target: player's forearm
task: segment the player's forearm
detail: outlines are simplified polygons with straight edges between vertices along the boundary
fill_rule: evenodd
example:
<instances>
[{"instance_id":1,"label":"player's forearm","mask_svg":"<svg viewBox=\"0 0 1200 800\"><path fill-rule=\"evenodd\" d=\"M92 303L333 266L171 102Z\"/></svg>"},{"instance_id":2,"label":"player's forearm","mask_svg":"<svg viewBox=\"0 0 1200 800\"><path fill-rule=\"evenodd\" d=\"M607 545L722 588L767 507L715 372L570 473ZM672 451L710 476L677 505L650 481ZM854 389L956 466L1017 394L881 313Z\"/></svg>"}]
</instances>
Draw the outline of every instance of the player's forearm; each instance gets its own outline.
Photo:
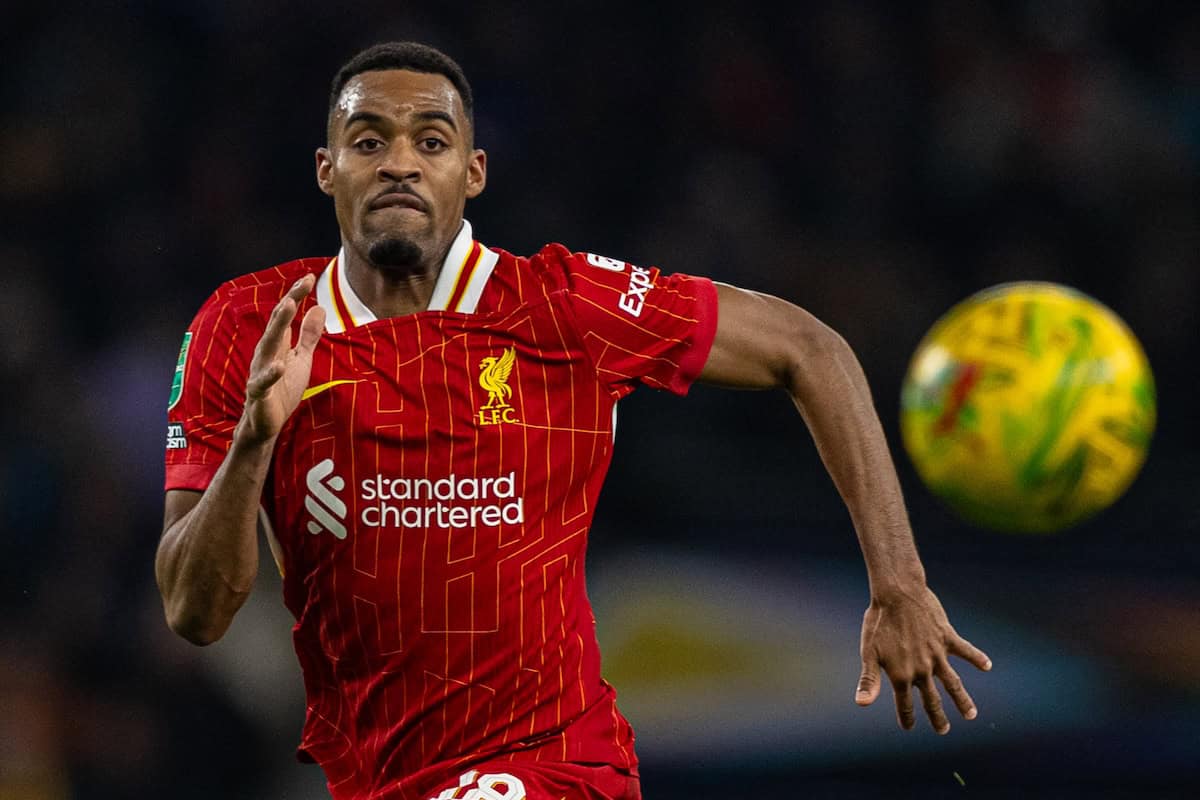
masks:
<instances>
[{"instance_id":1,"label":"player's forearm","mask_svg":"<svg viewBox=\"0 0 1200 800\"><path fill-rule=\"evenodd\" d=\"M175 632L196 644L209 644L222 636L251 591L258 569L257 514L275 440L256 444L236 435L227 456L197 504L165 531L156 557L156 573L169 625Z\"/></svg>"},{"instance_id":2,"label":"player's forearm","mask_svg":"<svg viewBox=\"0 0 1200 800\"><path fill-rule=\"evenodd\" d=\"M895 467L861 365L849 345L835 332L827 329L807 335L806 351L793 361L788 388L812 435L822 459L850 513L863 552L873 597L880 598L890 593L924 585L925 575L915 546Z\"/></svg>"}]
</instances>

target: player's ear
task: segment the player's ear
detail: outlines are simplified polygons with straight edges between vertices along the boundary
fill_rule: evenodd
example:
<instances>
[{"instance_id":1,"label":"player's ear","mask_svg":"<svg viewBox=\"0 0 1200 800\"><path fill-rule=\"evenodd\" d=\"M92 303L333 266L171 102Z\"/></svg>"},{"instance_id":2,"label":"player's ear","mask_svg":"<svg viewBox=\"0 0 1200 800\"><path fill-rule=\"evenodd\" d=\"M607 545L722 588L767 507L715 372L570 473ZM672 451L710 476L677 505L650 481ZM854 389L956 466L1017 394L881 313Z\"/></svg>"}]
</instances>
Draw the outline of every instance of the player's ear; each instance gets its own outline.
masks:
<instances>
[{"instance_id":1,"label":"player's ear","mask_svg":"<svg viewBox=\"0 0 1200 800\"><path fill-rule=\"evenodd\" d=\"M316 176L318 185L322 192L330 196L333 196L333 190L331 174L333 161L329 148L321 147L315 151L316 167Z\"/></svg>"},{"instance_id":2,"label":"player's ear","mask_svg":"<svg viewBox=\"0 0 1200 800\"><path fill-rule=\"evenodd\" d=\"M486 165L487 159L485 151L481 149L476 149L472 152L468 165L466 187L466 198L471 199L480 195L486 186Z\"/></svg>"}]
</instances>

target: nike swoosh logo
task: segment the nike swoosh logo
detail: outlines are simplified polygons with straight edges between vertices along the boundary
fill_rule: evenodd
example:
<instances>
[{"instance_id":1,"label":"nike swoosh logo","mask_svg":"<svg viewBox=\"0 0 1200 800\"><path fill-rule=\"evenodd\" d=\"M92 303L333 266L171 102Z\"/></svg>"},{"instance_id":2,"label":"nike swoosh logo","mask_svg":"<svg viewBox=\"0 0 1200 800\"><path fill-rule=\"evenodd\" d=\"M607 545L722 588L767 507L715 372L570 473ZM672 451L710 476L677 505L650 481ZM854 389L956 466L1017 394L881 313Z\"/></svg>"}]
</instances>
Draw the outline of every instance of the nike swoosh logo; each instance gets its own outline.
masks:
<instances>
[{"instance_id":1,"label":"nike swoosh logo","mask_svg":"<svg viewBox=\"0 0 1200 800\"><path fill-rule=\"evenodd\" d=\"M315 386L307 388L302 394L301 401L308 399L335 386L346 384L351 384L360 382L356 380L343 379L339 380L335 380Z\"/></svg>"}]
</instances>

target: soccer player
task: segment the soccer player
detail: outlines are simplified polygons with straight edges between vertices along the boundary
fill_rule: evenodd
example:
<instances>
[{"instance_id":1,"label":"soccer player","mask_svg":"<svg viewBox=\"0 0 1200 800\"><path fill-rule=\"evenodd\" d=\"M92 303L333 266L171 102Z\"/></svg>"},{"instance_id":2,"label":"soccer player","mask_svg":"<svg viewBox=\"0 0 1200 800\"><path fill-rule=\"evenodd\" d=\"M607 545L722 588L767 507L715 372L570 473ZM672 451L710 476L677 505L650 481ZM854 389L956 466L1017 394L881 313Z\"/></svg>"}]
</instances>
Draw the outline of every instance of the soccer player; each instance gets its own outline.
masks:
<instances>
[{"instance_id":1,"label":"soccer player","mask_svg":"<svg viewBox=\"0 0 1200 800\"><path fill-rule=\"evenodd\" d=\"M439 51L416 43L387 43L360 52L334 77L325 147L316 150L316 182L333 200L342 240L336 257L302 259L232 280L207 299L184 337L169 404L164 531L155 562L169 627L202 645L220 639L251 590L257 569L257 527L264 528L283 578L284 602L295 616L294 642L305 680L308 713L298 754L323 766L333 798L516 800L640 797L632 733L603 678L583 572L586 537L612 450L615 403L640 384L684 394L695 380L731 387L785 389L795 402L851 515L865 558L871 597L862 632L857 702L869 705L880 691L882 669L892 681L900 726L913 727L915 689L936 731L950 728L935 679L969 720L977 710L948 659L952 653L985 670L990 660L956 633L925 581L884 435L858 361L841 337L797 306L773 297L550 244L527 258L476 241L463 207L486 187L486 154L474 146L471 89L457 64Z\"/></svg>"}]
</instances>

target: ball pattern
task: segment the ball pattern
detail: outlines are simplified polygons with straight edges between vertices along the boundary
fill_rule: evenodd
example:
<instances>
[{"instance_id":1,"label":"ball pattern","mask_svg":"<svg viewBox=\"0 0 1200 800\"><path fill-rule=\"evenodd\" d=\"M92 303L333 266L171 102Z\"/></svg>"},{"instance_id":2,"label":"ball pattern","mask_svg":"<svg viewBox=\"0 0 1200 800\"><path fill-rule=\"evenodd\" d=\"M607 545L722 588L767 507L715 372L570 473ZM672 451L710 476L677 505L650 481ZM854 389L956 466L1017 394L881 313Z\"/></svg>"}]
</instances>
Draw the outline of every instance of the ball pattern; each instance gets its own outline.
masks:
<instances>
[{"instance_id":1,"label":"ball pattern","mask_svg":"<svg viewBox=\"0 0 1200 800\"><path fill-rule=\"evenodd\" d=\"M1109 506L1123 494L1143 465L1155 424L1156 402L1153 376L1141 345L1121 319L1098 301L1071 288L1041 281L1003 284L979 292L950 309L922 339L910 363L901 391L901 428L904 446L923 482L965 521L988 528L1017 532L1050 532L1073 526Z\"/></svg>"}]
</instances>

